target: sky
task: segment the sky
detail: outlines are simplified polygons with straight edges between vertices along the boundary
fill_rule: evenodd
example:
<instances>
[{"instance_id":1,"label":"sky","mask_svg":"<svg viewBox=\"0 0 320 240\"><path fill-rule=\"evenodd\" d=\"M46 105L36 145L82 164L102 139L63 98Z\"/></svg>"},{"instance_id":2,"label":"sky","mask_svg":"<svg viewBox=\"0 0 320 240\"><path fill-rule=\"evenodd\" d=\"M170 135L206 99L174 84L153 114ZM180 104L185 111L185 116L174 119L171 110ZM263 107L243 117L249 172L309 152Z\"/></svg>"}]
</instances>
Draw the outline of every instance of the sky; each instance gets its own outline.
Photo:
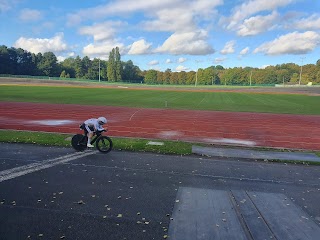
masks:
<instances>
[{"instance_id":1,"label":"sky","mask_svg":"<svg viewBox=\"0 0 320 240\"><path fill-rule=\"evenodd\" d=\"M263 68L269 65L275 65L285 63L295 63L299 65L314 64L320 59L320 0L114 0L110 1L104 0L57 0L53 1L43 0L0 0L0 44L9 47L22 48L34 53L54 52L60 62L69 57L87 56L91 59L96 58L107 60L112 48L119 47L122 61L130 60L142 70L154 69L164 71L169 68L173 71L189 71L216 65L221 65L226 68L241 67L252 67Z\"/></svg>"}]
</instances>

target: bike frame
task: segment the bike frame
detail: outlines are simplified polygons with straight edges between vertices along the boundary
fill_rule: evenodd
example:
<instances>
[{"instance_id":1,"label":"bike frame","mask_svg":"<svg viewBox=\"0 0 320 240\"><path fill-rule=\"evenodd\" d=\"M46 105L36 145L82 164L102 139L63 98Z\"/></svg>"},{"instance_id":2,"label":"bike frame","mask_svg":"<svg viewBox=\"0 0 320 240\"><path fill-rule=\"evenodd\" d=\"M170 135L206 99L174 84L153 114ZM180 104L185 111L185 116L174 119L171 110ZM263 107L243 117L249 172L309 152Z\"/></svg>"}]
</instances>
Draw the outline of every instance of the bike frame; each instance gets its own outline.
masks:
<instances>
[{"instance_id":1,"label":"bike frame","mask_svg":"<svg viewBox=\"0 0 320 240\"><path fill-rule=\"evenodd\" d=\"M92 140L91 138L91 144L92 144L103 134L99 133L97 134L96 132L96 136L95 134ZM83 137L80 142L82 142L84 139L85 138L87 137L87 132L85 131L83 135Z\"/></svg>"}]
</instances>

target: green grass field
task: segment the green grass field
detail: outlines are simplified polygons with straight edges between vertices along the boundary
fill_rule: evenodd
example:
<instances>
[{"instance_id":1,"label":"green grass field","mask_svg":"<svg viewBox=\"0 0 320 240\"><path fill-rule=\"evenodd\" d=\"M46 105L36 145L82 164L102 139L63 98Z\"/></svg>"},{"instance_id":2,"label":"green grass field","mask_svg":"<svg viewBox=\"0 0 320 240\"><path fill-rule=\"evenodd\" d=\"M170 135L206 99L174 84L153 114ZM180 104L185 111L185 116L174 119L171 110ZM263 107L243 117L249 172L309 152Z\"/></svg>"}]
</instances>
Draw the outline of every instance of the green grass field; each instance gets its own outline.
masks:
<instances>
[{"instance_id":1,"label":"green grass field","mask_svg":"<svg viewBox=\"0 0 320 240\"><path fill-rule=\"evenodd\" d=\"M46 86L24 86L2 85L0 88L0 101L33 102L71 104L96 105L121 106L129 107L150 108L162 108L179 109L202 110L230 111L247 112L254 112L277 113L300 114L320 115L320 97L294 94L269 94L247 93L221 92L202 92L159 90L138 90L105 88L90 88L68 87Z\"/></svg>"}]
</instances>

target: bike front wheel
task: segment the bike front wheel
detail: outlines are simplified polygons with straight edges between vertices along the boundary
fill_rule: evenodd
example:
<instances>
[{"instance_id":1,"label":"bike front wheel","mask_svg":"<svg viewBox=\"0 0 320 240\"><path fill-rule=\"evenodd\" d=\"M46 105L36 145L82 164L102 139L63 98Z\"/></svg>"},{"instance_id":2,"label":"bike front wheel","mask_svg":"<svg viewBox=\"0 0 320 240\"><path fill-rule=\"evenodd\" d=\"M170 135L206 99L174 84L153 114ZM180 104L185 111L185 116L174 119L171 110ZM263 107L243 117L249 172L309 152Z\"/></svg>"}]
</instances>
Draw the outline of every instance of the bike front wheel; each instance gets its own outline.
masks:
<instances>
[{"instance_id":1,"label":"bike front wheel","mask_svg":"<svg viewBox=\"0 0 320 240\"><path fill-rule=\"evenodd\" d=\"M102 136L98 138L96 144L97 149L101 152L106 153L110 152L112 150L113 146L112 140L108 137L106 136Z\"/></svg>"}]
</instances>

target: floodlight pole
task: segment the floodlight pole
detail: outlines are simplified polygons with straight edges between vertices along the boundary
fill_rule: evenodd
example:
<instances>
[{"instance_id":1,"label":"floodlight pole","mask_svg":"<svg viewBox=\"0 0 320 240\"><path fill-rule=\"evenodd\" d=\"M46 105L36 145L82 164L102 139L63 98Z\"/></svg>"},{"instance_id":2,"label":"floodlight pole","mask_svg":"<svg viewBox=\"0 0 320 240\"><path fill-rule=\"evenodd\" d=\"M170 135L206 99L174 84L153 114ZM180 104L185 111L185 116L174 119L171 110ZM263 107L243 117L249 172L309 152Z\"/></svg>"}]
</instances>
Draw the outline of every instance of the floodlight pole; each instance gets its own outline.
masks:
<instances>
[{"instance_id":1,"label":"floodlight pole","mask_svg":"<svg viewBox=\"0 0 320 240\"><path fill-rule=\"evenodd\" d=\"M195 88L197 86L197 82L198 78L197 80L198 76L198 60L195 60L197 64L196 63L197 66L196 75Z\"/></svg>"},{"instance_id":2,"label":"floodlight pole","mask_svg":"<svg viewBox=\"0 0 320 240\"><path fill-rule=\"evenodd\" d=\"M99 83L100 81L100 57L99 59Z\"/></svg>"},{"instance_id":3,"label":"floodlight pole","mask_svg":"<svg viewBox=\"0 0 320 240\"><path fill-rule=\"evenodd\" d=\"M302 69L303 61L305 57L301 57L301 62L302 60L301 64L300 73L299 81L299 85L301 85Z\"/></svg>"},{"instance_id":4,"label":"floodlight pole","mask_svg":"<svg viewBox=\"0 0 320 240\"><path fill-rule=\"evenodd\" d=\"M195 87L197 86L197 75L198 69L196 72L196 76Z\"/></svg>"}]
</instances>

